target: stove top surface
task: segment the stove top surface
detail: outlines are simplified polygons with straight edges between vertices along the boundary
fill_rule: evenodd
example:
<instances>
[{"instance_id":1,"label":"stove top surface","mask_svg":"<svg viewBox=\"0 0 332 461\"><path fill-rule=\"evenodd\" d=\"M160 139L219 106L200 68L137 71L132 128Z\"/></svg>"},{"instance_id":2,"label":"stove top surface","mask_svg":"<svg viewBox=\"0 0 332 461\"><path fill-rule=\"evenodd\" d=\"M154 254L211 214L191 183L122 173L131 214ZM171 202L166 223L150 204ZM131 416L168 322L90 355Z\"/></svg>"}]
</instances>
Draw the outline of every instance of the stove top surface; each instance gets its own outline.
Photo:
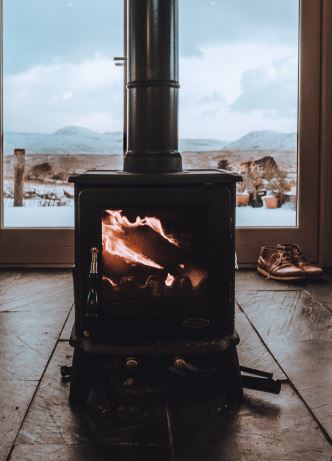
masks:
<instances>
[{"instance_id":1,"label":"stove top surface","mask_svg":"<svg viewBox=\"0 0 332 461\"><path fill-rule=\"evenodd\" d=\"M120 170L89 170L80 174L71 176L68 181L78 184L162 184L211 183L226 183L241 182L243 178L239 174L224 170L213 169L197 170L192 169L174 173L131 173Z\"/></svg>"}]
</instances>

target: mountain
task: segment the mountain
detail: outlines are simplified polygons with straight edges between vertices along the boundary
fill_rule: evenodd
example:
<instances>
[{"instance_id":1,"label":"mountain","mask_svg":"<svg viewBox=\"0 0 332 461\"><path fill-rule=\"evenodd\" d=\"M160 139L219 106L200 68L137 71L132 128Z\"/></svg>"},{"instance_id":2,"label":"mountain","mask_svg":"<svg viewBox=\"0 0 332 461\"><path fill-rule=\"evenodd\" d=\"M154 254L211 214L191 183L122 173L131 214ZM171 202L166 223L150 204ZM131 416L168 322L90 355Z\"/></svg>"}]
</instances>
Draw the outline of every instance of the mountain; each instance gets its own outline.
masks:
<instances>
[{"instance_id":1,"label":"mountain","mask_svg":"<svg viewBox=\"0 0 332 461\"><path fill-rule=\"evenodd\" d=\"M100 134L93 130L85 127L78 126L74 126L70 125L59 129L53 134L59 135L70 136L89 136L96 137L100 136Z\"/></svg>"},{"instance_id":2,"label":"mountain","mask_svg":"<svg viewBox=\"0 0 332 461\"><path fill-rule=\"evenodd\" d=\"M179 140L179 150L182 152L190 152L213 151L218 151L223 149L229 142L211 139L188 139L184 138Z\"/></svg>"},{"instance_id":3,"label":"mountain","mask_svg":"<svg viewBox=\"0 0 332 461\"><path fill-rule=\"evenodd\" d=\"M113 132L99 133L93 130L79 126L66 126L53 133L29 133L9 131L4 134L4 149L5 155L12 155L14 148L25 148L27 153L32 154L94 154L109 155L122 154L123 136L121 132ZM179 139L179 150L182 152L206 152L211 151L234 150L242 151L247 150L296 150L296 133L282 133L271 131L253 131L242 137L236 141L229 143L220 140L210 139Z\"/></svg>"},{"instance_id":4,"label":"mountain","mask_svg":"<svg viewBox=\"0 0 332 461\"><path fill-rule=\"evenodd\" d=\"M230 143L225 146L224 150L246 151L257 150L274 150L279 151L292 150L296 150L297 144L297 133L284 133L272 131L262 130L264 131L254 131L250 132L244 136L234 142Z\"/></svg>"},{"instance_id":5,"label":"mountain","mask_svg":"<svg viewBox=\"0 0 332 461\"><path fill-rule=\"evenodd\" d=\"M111 154L122 154L123 136L121 132L103 133L98 133L87 128L76 126L68 126L62 128L51 134L41 133L5 132L4 139L4 151L6 155L10 155L15 148L25 148L27 153L32 154L100 154L104 155Z\"/></svg>"}]
</instances>

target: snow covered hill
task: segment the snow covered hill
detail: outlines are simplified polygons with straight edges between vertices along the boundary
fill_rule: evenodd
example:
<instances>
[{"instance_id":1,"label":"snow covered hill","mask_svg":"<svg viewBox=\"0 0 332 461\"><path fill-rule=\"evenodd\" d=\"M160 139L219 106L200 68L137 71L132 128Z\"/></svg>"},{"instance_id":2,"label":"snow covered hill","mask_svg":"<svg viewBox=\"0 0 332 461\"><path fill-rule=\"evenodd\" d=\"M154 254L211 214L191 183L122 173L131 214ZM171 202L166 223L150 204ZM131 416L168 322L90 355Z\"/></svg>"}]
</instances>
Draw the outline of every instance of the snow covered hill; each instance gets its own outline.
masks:
<instances>
[{"instance_id":1,"label":"snow covered hill","mask_svg":"<svg viewBox=\"0 0 332 461\"><path fill-rule=\"evenodd\" d=\"M84 127L76 126L66 126L53 133L41 133L5 132L4 141L4 151L6 155L12 155L14 148L24 148L28 154L99 154L103 155L118 154L122 154L122 150L123 136L121 132L112 132L100 133ZM271 131L255 131L247 134L234 142L229 143L221 140L209 139L179 139L179 150L182 152L201 152L231 150L274 150L279 151L296 150L296 133L282 133Z\"/></svg>"},{"instance_id":2,"label":"snow covered hill","mask_svg":"<svg viewBox=\"0 0 332 461\"><path fill-rule=\"evenodd\" d=\"M284 133L272 131L262 130L264 131L254 131L250 132L244 136L237 140L225 146L225 150L244 150L248 151L259 150L274 150L279 151L296 150L297 142L297 137L296 133Z\"/></svg>"},{"instance_id":3,"label":"snow covered hill","mask_svg":"<svg viewBox=\"0 0 332 461\"><path fill-rule=\"evenodd\" d=\"M6 155L12 154L14 148L25 148L27 153L32 154L121 154L122 150L123 136L121 132L103 133L99 133L83 127L69 126L60 129L51 134L41 133L5 132L4 141L4 150Z\"/></svg>"}]
</instances>

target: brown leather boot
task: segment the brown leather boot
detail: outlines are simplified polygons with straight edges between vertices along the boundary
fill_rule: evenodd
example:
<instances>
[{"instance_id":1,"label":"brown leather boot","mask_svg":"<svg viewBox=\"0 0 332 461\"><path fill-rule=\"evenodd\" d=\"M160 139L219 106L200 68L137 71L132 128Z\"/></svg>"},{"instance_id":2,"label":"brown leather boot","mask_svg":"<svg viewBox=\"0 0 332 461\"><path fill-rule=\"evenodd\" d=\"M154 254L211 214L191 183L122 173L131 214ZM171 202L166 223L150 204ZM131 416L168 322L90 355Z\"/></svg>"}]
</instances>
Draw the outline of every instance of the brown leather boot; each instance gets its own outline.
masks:
<instances>
[{"instance_id":1,"label":"brown leather boot","mask_svg":"<svg viewBox=\"0 0 332 461\"><path fill-rule=\"evenodd\" d=\"M263 246L257 263L257 271L262 275L268 278L283 281L292 281L305 279L305 272L294 264L292 260L292 254L288 246L279 245L275 246Z\"/></svg>"},{"instance_id":2,"label":"brown leather boot","mask_svg":"<svg viewBox=\"0 0 332 461\"><path fill-rule=\"evenodd\" d=\"M309 263L306 259L302 250L299 244L280 244L281 246L288 247L292 255L292 260L295 265L300 269L304 271L307 279L313 279L322 278L324 275L324 270L317 265Z\"/></svg>"}]
</instances>

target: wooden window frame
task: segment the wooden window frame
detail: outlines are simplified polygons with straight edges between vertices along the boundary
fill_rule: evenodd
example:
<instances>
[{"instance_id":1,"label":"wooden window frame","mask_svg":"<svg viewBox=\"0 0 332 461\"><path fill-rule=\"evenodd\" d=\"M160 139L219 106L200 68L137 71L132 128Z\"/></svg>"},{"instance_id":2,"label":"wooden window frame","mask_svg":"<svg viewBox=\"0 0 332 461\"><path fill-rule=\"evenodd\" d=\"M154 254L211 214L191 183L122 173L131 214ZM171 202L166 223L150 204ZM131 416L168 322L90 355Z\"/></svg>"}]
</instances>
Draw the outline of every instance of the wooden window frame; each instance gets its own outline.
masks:
<instances>
[{"instance_id":1,"label":"wooden window frame","mask_svg":"<svg viewBox=\"0 0 332 461\"><path fill-rule=\"evenodd\" d=\"M320 195L326 196L329 191L327 172L321 166L331 164L327 154L332 145L332 140L328 128L328 122L332 116L332 102L322 104L322 95L330 94L331 87L326 86L327 76L331 77L332 71L327 56L330 41L326 37L332 36L332 7L328 0L300 0L300 67L298 147L300 163L298 167L298 226L285 228L237 228L237 251L240 264L252 264L256 261L260 246L267 243L286 242L297 242L301 244L310 260L315 261L319 260L319 245L318 236L326 236L326 231L322 230L327 221L331 223L331 216L327 219L328 214L320 201ZM0 264L7 266L69 266L73 264L74 256L74 230L67 228L39 228L35 229L25 228L0 228ZM325 161L321 162L322 126L326 128L323 133ZM325 121L320 110L328 104L329 114ZM322 64L325 64L325 88L322 94ZM2 121L2 81L1 84L1 140L3 140ZM2 186L0 192L0 212L3 219ZM2 185L2 149L1 148L0 175ZM325 190L320 183L321 178L325 179ZM1 79L2 77L2 45L1 47ZM323 10L329 13L323 18ZM323 25L325 36L321 35ZM2 19L2 0L0 14ZM326 124L321 124L322 119ZM332 259L332 247L330 263ZM326 53L325 58L322 53Z\"/></svg>"}]
</instances>

